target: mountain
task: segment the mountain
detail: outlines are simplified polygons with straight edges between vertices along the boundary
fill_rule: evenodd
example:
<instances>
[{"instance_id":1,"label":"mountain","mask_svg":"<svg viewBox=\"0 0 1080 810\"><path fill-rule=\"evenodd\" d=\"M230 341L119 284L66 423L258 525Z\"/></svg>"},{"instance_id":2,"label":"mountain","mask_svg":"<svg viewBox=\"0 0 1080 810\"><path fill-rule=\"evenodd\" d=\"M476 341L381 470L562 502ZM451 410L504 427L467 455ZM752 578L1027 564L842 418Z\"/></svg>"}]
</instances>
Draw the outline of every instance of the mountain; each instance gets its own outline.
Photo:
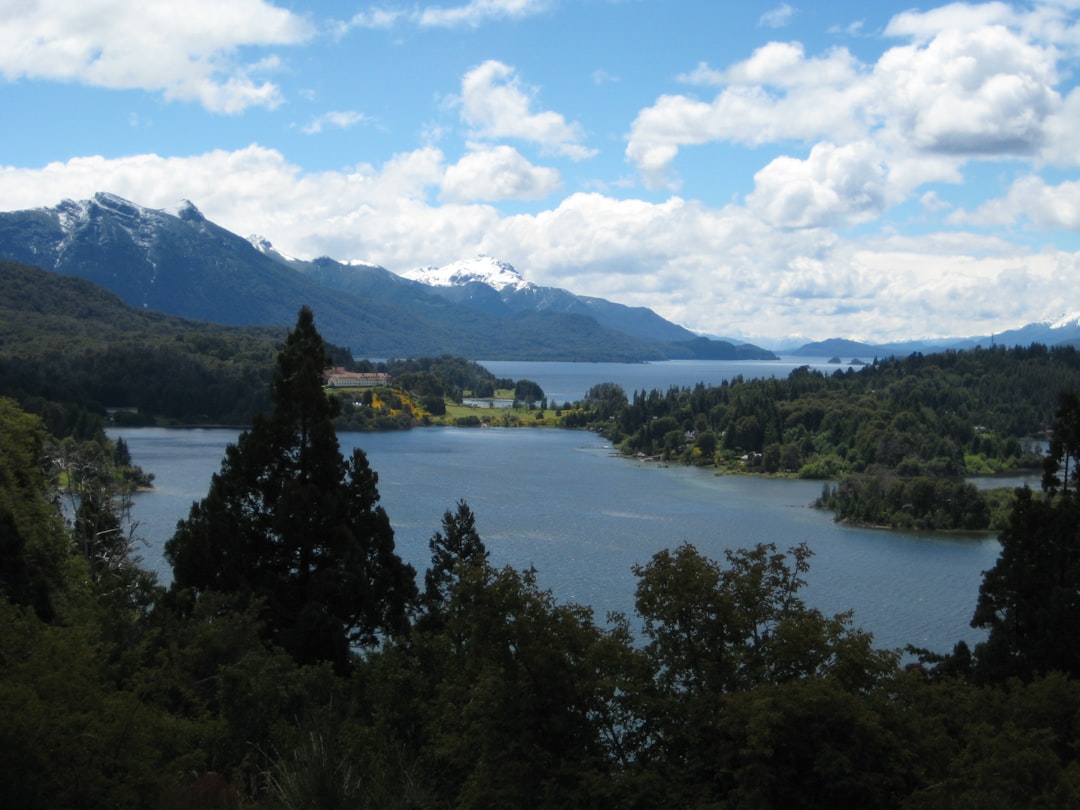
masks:
<instances>
[{"instance_id":1,"label":"mountain","mask_svg":"<svg viewBox=\"0 0 1080 810\"><path fill-rule=\"evenodd\" d=\"M116 293L131 306L220 324L290 326L304 303L313 309L321 333L332 343L347 346L358 356L395 357L450 354L495 359L637 361L694 355L679 342L695 336L651 312L527 284L519 275L521 297L502 300L502 291L478 279L460 287L434 286L399 276L377 265L339 262L327 257L307 262L278 253L268 240L258 237L245 239L207 220L192 202L184 201L174 210L149 209L105 192L87 201L66 200L55 207L0 213L0 257L92 281Z\"/></svg>"},{"instance_id":2,"label":"mountain","mask_svg":"<svg viewBox=\"0 0 1080 810\"><path fill-rule=\"evenodd\" d=\"M525 280L513 266L485 255L480 255L473 259L459 261L442 267L428 266L405 272L404 277L427 285L449 300L493 313L511 315L530 311L585 315L594 319L603 326L618 330L649 342L676 343L696 340L699 336L689 330L668 321L645 307L630 307L593 297L579 296L560 288L542 287Z\"/></svg>"},{"instance_id":3,"label":"mountain","mask_svg":"<svg viewBox=\"0 0 1080 810\"><path fill-rule=\"evenodd\" d=\"M829 357L840 356L867 360L878 354L882 354L881 347L856 341L839 338L826 339L828 340L809 343L786 353L798 357Z\"/></svg>"},{"instance_id":4,"label":"mountain","mask_svg":"<svg viewBox=\"0 0 1080 810\"><path fill-rule=\"evenodd\" d=\"M963 350L987 346L1024 347L1036 343L1048 346L1071 345L1080 348L1080 312L1073 312L1018 328L987 335L901 342L881 344L871 344L837 338L812 343L781 351L786 355L801 357L816 357L851 356L866 360L873 357L906 356L915 353L931 353L952 350Z\"/></svg>"}]
</instances>

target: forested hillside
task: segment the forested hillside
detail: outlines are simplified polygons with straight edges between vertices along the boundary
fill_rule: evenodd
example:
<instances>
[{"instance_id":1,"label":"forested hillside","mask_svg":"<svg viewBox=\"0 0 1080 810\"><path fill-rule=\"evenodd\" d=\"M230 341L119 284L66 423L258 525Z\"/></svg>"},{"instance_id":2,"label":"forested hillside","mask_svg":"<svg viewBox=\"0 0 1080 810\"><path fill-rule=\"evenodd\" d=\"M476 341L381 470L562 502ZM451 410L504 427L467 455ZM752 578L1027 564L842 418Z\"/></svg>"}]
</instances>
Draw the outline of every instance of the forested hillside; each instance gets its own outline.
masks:
<instances>
[{"instance_id":1,"label":"forested hillside","mask_svg":"<svg viewBox=\"0 0 1080 810\"><path fill-rule=\"evenodd\" d=\"M90 435L99 427L106 408L121 408L129 421L248 423L254 413L267 407L266 390L275 352L286 330L224 327L132 309L114 295L85 280L67 277L11 262L0 262L0 394L16 398L29 410L42 416L51 432L58 435Z\"/></svg>"},{"instance_id":2,"label":"forested hillside","mask_svg":"<svg viewBox=\"0 0 1080 810\"><path fill-rule=\"evenodd\" d=\"M973 622L989 631L986 643L902 665L898 651L882 650L845 615L824 615L800 598L812 557L809 547L777 541L707 559L689 544L659 552L636 568L635 616L598 621L587 607L561 603L537 586L536 573L494 566L467 503L450 506L430 539L431 563L421 578L395 555L392 525L379 505L377 477L360 449L343 459L332 424L337 405L320 385L327 354L304 310L277 358L269 395L273 408L230 446L205 498L195 504L166 547L176 578L167 591L134 564L115 490L87 488L78 516L64 520L54 504L62 480L40 465L49 438L41 420L0 397L0 806L44 808L586 808L724 807L741 808L1074 808L1080 803L1079 478L1080 405L1066 397L1055 411L1046 492L1019 498L1001 535L1002 555L983 581ZM110 473L123 453L97 460L101 473Z\"/></svg>"},{"instance_id":3,"label":"forested hillside","mask_svg":"<svg viewBox=\"0 0 1080 810\"><path fill-rule=\"evenodd\" d=\"M1062 392L1080 390L1080 353L1073 347L982 349L876 360L871 365L828 374L799 368L784 379L735 379L720 386L626 393L618 386L600 383L589 392L582 412L567 415L566 421L598 428L626 453L744 472L790 475L813 479L842 480L839 486L823 493L822 505L837 511L839 517L869 524L938 529L1000 529L1002 502L957 481L962 477L1041 467L1038 439L1045 439Z\"/></svg>"}]
</instances>

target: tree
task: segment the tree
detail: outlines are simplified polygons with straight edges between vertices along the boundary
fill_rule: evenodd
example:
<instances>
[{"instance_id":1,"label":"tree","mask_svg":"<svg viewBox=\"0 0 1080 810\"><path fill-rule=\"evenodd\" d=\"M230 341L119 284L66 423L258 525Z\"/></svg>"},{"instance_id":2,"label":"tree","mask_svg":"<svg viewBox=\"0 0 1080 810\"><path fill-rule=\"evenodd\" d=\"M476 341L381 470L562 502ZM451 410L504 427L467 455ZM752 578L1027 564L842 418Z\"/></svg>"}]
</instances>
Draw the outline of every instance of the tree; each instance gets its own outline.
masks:
<instances>
[{"instance_id":1,"label":"tree","mask_svg":"<svg viewBox=\"0 0 1080 810\"><path fill-rule=\"evenodd\" d=\"M0 396L0 597L20 605L32 607L41 619L55 619L61 594L67 584L65 571L68 555L68 541L60 518L48 497L49 488L42 464L47 433L41 419L24 412L14 400Z\"/></svg>"},{"instance_id":2,"label":"tree","mask_svg":"<svg viewBox=\"0 0 1080 810\"><path fill-rule=\"evenodd\" d=\"M527 409L531 410L534 405L544 398L545 394L539 384L534 381L526 379L522 379L517 381L514 387L514 398L524 402Z\"/></svg>"},{"instance_id":3,"label":"tree","mask_svg":"<svg viewBox=\"0 0 1080 810\"><path fill-rule=\"evenodd\" d=\"M1053 494L1060 489L1063 494L1068 494L1070 482L1080 481L1080 415L1080 397L1075 393L1069 392L1061 395L1054 425L1044 466L1043 489Z\"/></svg>"},{"instance_id":4,"label":"tree","mask_svg":"<svg viewBox=\"0 0 1080 810\"><path fill-rule=\"evenodd\" d=\"M1027 487L1018 490L1008 525L1000 535L1001 552L995 564L984 576L971 625L990 630L987 640L977 646L975 652L978 671L985 679L997 682L1013 677L1027 679L1054 671L1080 676L1080 646L1077 642L1077 629L1080 625L1080 503L1074 495L1053 502L1037 496Z\"/></svg>"},{"instance_id":5,"label":"tree","mask_svg":"<svg viewBox=\"0 0 1080 810\"><path fill-rule=\"evenodd\" d=\"M1080 455L1080 401L1075 394L1063 394L1057 414L1043 481L1044 495L1035 496L1028 487L1017 490L1008 524L1000 535L1001 553L993 568L985 573L971 625L989 629L989 638L976 648L976 662L981 676L995 682L1012 677L1031 678L1054 670L1080 677L1080 647L1077 643L1077 628L1080 624L1080 492L1068 482L1077 480L1076 460Z\"/></svg>"},{"instance_id":6,"label":"tree","mask_svg":"<svg viewBox=\"0 0 1080 810\"><path fill-rule=\"evenodd\" d=\"M475 517L465 501L460 500L455 512L445 511L442 521L442 532L436 532L429 542L432 563L425 575L425 590L421 599L429 625L436 623L444 605L451 599L453 588L460 579L463 567L487 564L488 552L475 527Z\"/></svg>"},{"instance_id":7,"label":"tree","mask_svg":"<svg viewBox=\"0 0 1080 810\"><path fill-rule=\"evenodd\" d=\"M166 556L174 568L174 589L191 589L196 599L210 591L239 594L245 603L262 600L266 634L302 664L326 659L340 670L347 668L350 646L374 644L380 635L405 631L407 610L416 593L414 571L395 554L393 531L384 509L378 505L377 477L362 450L356 448L348 461L342 457L332 421L339 405L323 391L322 374L329 361L310 309L304 306L278 357L271 392L274 409L269 417L260 415L226 452L220 472L214 475L207 496L193 507L166 546Z\"/></svg>"},{"instance_id":8,"label":"tree","mask_svg":"<svg viewBox=\"0 0 1080 810\"><path fill-rule=\"evenodd\" d=\"M739 785L753 782L753 745L775 748L773 781L794 780L794 771L816 767L812 757L781 751L782 732L772 740L758 739L768 723L788 721L769 709L756 710L773 695L796 695L801 689L829 696L829 702L870 690L895 668L896 655L872 649L870 634L851 628L848 613L829 617L805 605L799 596L811 552L804 544L781 554L772 543L726 552L725 565L708 559L689 544L657 553L647 565L634 568L639 580L635 601L647 641L642 650L648 668L644 682L628 694L639 721L628 728L627 745L637 752L634 759L643 806L666 805L686 807L727 806ZM815 739L814 723L826 723L831 707L816 718L807 718L809 739ZM747 801L745 806L789 806L782 801ZM858 750L858 740L840 741L839 748ZM750 707L751 712L740 717L732 715ZM806 798L800 806L816 806ZM749 719L760 725L751 731Z\"/></svg>"}]
</instances>

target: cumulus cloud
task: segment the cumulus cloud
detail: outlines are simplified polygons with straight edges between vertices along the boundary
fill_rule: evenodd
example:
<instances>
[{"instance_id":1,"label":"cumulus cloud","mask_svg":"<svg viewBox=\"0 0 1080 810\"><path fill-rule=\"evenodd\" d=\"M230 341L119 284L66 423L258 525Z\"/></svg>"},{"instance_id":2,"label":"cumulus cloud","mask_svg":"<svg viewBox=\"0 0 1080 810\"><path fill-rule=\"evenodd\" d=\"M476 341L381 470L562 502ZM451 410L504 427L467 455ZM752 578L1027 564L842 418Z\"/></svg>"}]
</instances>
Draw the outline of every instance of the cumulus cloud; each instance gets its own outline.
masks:
<instances>
[{"instance_id":1,"label":"cumulus cloud","mask_svg":"<svg viewBox=\"0 0 1080 810\"><path fill-rule=\"evenodd\" d=\"M447 168L441 184L441 199L457 202L542 199L561 188L561 180L558 170L533 165L512 147L503 145L489 148L481 148L465 155L455 164Z\"/></svg>"},{"instance_id":2,"label":"cumulus cloud","mask_svg":"<svg viewBox=\"0 0 1080 810\"><path fill-rule=\"evenodd\" d=\"M261 76L280 67L276 56L245 64L234 57L241 46L281 46L302 43L315 33L308 22L288 11L259 0L157 0L151 3L134 0L32 0L20 3L6 3L0 11L0 73L7 80L40 79L78 82L113 89L142 89L162 93L167 100L193 101L216 113L237 113L252 106L275 107L283 101L278 86Z\"/></svg>"},{"instance_id":3,"label":"cumulus cloud","mask_svg":"<svg viewBox=\"0 0 1080 810\"><path fill-rule=\"evenodd\" d=\"M748 206L713 207L674 196L658 203L580 192L537 212L508 215L463 196L438 203L433 197L469 175L469 157L449 165L440 149L429 147L401 153L379 165L360 164L341 171L306 172L273 149L256 146L173 158L149 154L117 159L84 157L35 169L0 168L0 211L55 204L65 197L82 199L104 189L151 207L169 208L182 198L191 199L212 220L239 234L261 233L291 256L370 260L399 271L485 252L512 262L533 281L649 308L696 329L760 339L798 333L821 339L836 313L844 313L844 335L879 340L924 336L946 327L952 333L977 334L1024 321L1061 300L1080 300L1078 255L1059 252L1029 253L1001 239L954 232L911 238L842 238L829 229L779 227ZM874 152L836 146L817 153L800 168L805 183L831 190L843 182L875 186ZM513 155L495 147L473 159L477 164L522 166ZM1059 200L1080 198L1077 188L1066 186L1041 192Z\"/></svg>"},{"instance_id":4,"label":"cumulus cloud","mask_svg":"<svg viewBox=\"0 0 1080 810\"><path fill-rule=\"evenodd\" d=\"M342 33L353 27L369 29L386 29L391 28L400 20L408 16L406 12L399 10L379 8L381 9L366 9L355 14L343 28Z\"/></svg>"},{"instance_id":5,"label":"cumulus cloud","mask_svg":"<svg viewBox=\"0 0 1080 810\"><path fill-rule=\"evenodd\" d=\"M871 143L865 141L839 147L826 143L816 144L805 161L787 157L776 158L755 175L755 189L747 198L748 207L772 225L783 228L834 227L860 222L880 215L886 204L885 171L881 155Z\"/></svg>"},{"instance_id":6,"label":"cumulus cloud","mask_svg":"<svg viewBox=\"0 0 1080 810\"><path fill-rule=\"evenodd\" d=\"M1080 97L1060 98L1058 64L1064 49L1080 42L1080 28L1065 25L1060 14L1042 7L1023 16L1000 2L977 6L955 4L927 12L906 12L894 18L886 29L887 36L910 40L887 49L874 64L862 64L845 48L834 48L818 56L808 56L800 42L772 42L758 49L748 59L719 69L704 63L677 78L685 84L719 88L710 100L683 94L664 95L638 113L628 136L626 155L652 187L675 187L675 162L682 148L718 141L755 145L770 143L809 147L820 141L840 145L873 139L887 153L888 175L897 192L910 192L929 180L955 182L965 161L1025 156L1073 166L1080 162Z\"/></svg>"},{"instance_id":7,"label":"cumulus cloud","mask_svg":"<svg viewBox=\"0 0 1080 810\"><path fill-rule=\"evenodd\" d=\"M1041 177L1027 176L1014 182L1005 197L986 202L973 211L957 211L952 214L951 221L957 224L987 226L1008 226L1024 220L1041 229L1062 230L1080 233L1080 181L1066 181L1056 185L1047 184Z\"/></svg>"},{"instance_id":8,"label":"cumulus cloud","mask_svg":"<svg viewBox=\"0 0 1080 810\"><path fill-rule=\"evenodd\" d=\"M968 32L951 30L937 35L924 46L914 45L892 48L877 63L874 78L880 89L875 109L887 128L895 130L897 137L921 150L977 156L1019 154L1033 155L1042 144L1047 118L1060 107L1060 98L1053 86L1056 80L1054 51L1050 47L1033 45L1004 27L995 26Z\"/></svg>"},{"instance_id":9,"label":"cumulus cloud","mask_svg":"<svg viewBox=\"0 0 1080 810\"><path fill-rule=\"evenodd\" d=\"M579 160L594 156L597 152L580 144L583 134L578 124L567 122L561 114L551 111L532 112L533 93L522 86L514 68L496 60L488 60L468 72L463 78L460 102L462 119L472 128L472 138L482 140L517 139L537 144L548 152Z\"/></svg>"}]
</instances>

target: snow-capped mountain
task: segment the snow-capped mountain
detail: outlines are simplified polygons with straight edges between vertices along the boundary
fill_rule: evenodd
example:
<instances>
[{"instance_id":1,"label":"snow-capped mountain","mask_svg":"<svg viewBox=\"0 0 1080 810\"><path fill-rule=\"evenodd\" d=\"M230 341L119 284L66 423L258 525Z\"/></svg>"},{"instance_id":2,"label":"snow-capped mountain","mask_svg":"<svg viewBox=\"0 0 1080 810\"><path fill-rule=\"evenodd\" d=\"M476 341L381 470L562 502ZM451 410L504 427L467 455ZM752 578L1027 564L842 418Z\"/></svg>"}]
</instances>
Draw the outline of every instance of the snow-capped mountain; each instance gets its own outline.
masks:
<instances>
[{"instance_id":1,"label":"snow-capped mountain","mask_svg":"<svg viewBox=\"0 0 1080 810\"><path fill-rule=\"evenodd\" d=\"M1063 329L1080 328L1080 312L1071 312L1073 313L1064 314L1054 319L1048 319L1046 323L1049 329L1054 330Z\"/></svg>"},{"instance_id":2,"label":"snow-capped mountain","mask_svg":"<svg viewBox=\"0 0 1080 810\"><path fill-rule=\"evenodd\" d=\"M529 284L511 267L488 257L445 268L446 282L462 286L436 286L411 280L366 262L338 262L325 256L308 262L285 255L262 236L245 239L207 220L194 204L185 200L170 209L151 209L105 192L84 201L67 200L55 207L0 213L0 259L36 266L52 272L85 278L119 295L128 305L220 324L290 327L300 306L307 305L315 312L319 329L326 339L366 357L445 355L507 359L635 361L693 356L735 349L729 344L679 345L689 333L652 312Z\"/></svg>"},{"instance_id":3,"label":"snow-capped mountain","mask_svg":"<svg viewBox=\"0 0 1080 810\"><path fill-rule=\"evenodd\" d=\"M510 264L487 255L481 254L474 258L458 261L441 267L431 266L420 267L400 274L404 277L430 286L443 287L462 286L473 283L484 284L500 292L509 291L515 292L536 287L523 278L519 272Z\"/></svg>"},{"instance_id":4,"label":"snow-capped mountain","mask_svg":"<svg viewBox=\"0 0 1080 810\"><path fill-rule=\"evenodd\" d=\"M697 340L699 336L643 307L630 307L594 297L580 296L560 288L540 286L528 281L512 264L482 253L474 258L457 261L447 265L421 267L402 274L404 278L423 284L445 299L459 305L502 317L538 312L591 318L606 327L621 331L648 342L685 343Z\"/></svg>"},{"instance_id":5,"label":"snow-capped mountain","mask_svg":"<svg viewBox=\"0 0 1080 810\"><path fill-rule=\"evenodd\" d=\"M265 237L256 234L252 234L247 237L247 241L259 252L270 257L286 263L292 263L300 260L294 257L284 253L273 246L273 244Z\"/></svg>"}]
</instances>

